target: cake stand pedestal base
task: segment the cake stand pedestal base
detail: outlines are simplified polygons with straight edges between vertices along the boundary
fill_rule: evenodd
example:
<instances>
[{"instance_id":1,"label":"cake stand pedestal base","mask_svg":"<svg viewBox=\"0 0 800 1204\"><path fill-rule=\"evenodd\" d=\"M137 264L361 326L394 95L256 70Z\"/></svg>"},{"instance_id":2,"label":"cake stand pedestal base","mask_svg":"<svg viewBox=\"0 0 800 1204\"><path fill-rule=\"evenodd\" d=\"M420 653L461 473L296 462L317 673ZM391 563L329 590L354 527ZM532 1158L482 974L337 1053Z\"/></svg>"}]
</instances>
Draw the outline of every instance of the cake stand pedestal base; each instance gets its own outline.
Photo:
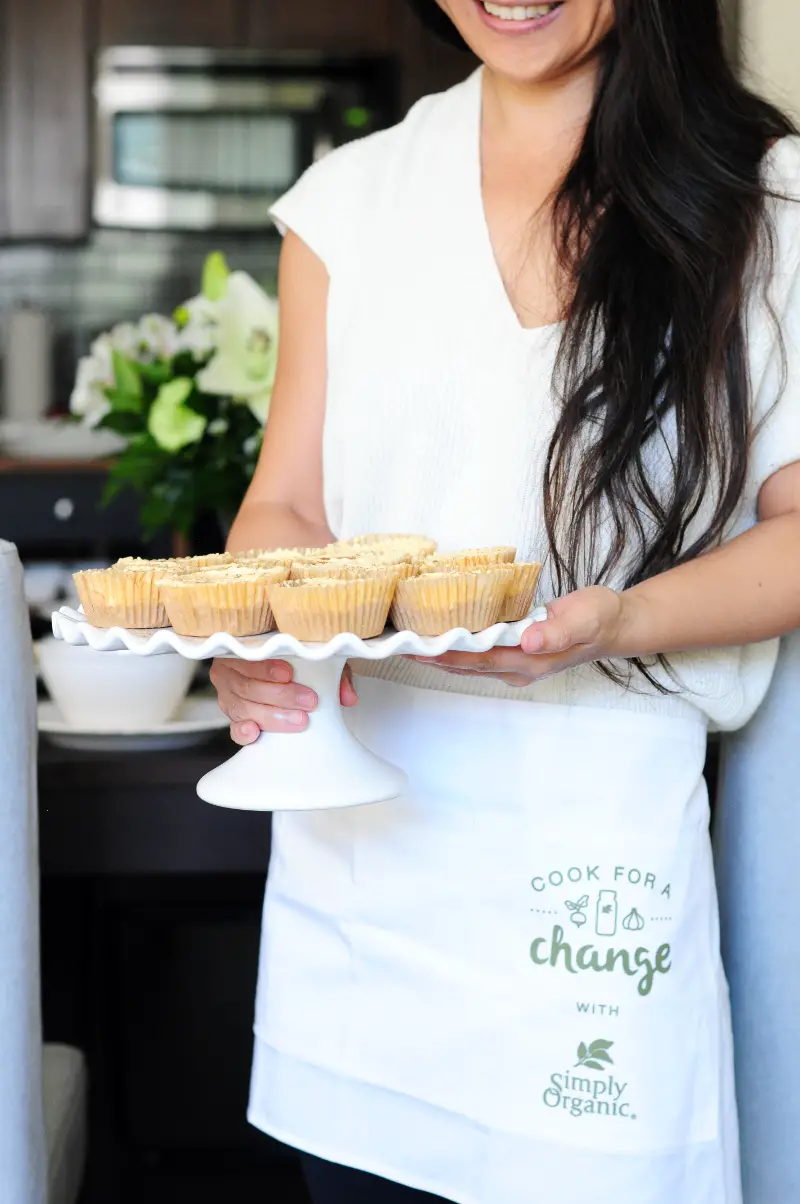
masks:
<instances>
[{"instance_id":1,"label":"cake stand pedestal base","mask_svg":"<svg viewBox=\"0 0 800 1204\"><path fill-rule=\"evenodd\" d=\"M197 793L204 802L231 809L255 811L299 811L332 809L387 801L404 793L409 782L405 773L369 751L348 729L340 702L340 682L348 657L334 656L322 661L283 657L292 665L297 683L315 690L320 702L305 730L294 735L263 733L255 743L246 747L198 782Z\"/></svg>"}]
</instances>

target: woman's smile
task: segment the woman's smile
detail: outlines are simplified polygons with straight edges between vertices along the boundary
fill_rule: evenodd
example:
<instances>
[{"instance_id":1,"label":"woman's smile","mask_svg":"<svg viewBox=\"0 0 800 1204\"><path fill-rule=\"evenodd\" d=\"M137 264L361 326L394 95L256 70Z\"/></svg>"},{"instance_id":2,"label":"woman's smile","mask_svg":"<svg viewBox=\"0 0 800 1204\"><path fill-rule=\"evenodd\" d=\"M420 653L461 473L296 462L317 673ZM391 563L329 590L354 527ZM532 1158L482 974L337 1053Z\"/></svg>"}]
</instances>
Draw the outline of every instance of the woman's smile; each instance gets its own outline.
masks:
<instances>
[{"instance_id":1,"label":"woman's smile","mask_svg":"<svg viewBox=\"0 0 800 1204\"><path fill-rule=\"evenodd\" d=\"M555 2L526 5L503 3L496 3L491 0L474 0L483 20L489 27L497 32L508 35L519 35L544 29L552 24L559 16L566 0L555 0Z\"/></svg>"},{"instance_id":2,"label":"woman's smile","mask_svg":"<svg viewBox=\"0 0 800 1204\"><path fill-rule=\"evenodd\" d=\"M615 24L615 0L544 0L522 3L517 0L434 0L437 5L447 14L468 46L494 75L515 85L532 86L566 80L572 73L598 57L603 43Z\"/></svg>"}]
</instances>

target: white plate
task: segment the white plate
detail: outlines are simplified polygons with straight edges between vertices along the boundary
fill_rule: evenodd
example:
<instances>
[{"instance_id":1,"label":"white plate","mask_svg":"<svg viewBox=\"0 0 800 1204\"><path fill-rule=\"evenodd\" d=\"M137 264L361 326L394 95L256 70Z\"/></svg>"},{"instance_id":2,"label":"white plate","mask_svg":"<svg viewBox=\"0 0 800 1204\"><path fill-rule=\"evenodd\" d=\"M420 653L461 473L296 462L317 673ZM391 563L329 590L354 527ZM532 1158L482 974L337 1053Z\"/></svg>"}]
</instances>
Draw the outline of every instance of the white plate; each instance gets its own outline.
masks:
<instances>
[{"instance_id":1,"label":"white plate","mask_svg":"<svg viewBox=\"0 0 800 1204\"><path fill-rule=\"evenodd\" d=\"M75 461L100 459L119 453L125 446L125 440L113 432L102 429L93 429L71 421L54 418L28 422L0 421L0 445L7 454L19 460L40 459L54 461Z\"/></svg>"},{"instance_id":2,"label":"white plate","mask_svg":"<svg viewBox=\"0 0 800 1204\"><path fill-rule=\"evenodd\" d=\"M41 701L38 705L38 732L47 736L51 743L67 749L94 752L168 751L200 745L217 733L228 728L229 722L219 709L215 697L194 697L185 700L175 718L146 731L105 731L101 732L73 727L65 722L53 702Z\"/></svg>"},{"instance_id":3,"label":"white plate","mask_svg":"<svg viewBox=\"0 0 800 1204\"><path fill-rule=\"evenodd\" d=\"M73 645L87 645L99 651L117 651L126 649L144 656L175 652L193 661L230 656L253 662L279 658L297 658L319 663L337 657L379 660L401 655L436 657L450 650L483 653L495 647L513 647L519 645L522 633L533 623L547 618L546 610L535 611L528 619L512 624L498 624L474 635L463 629L456 629L437 637L421 637L411 632L396 632L389 629L381 636L365 641L352 634L340 634L327 643L303 643L291 636L275 633L259 636L238 638L222 633L203 639L178 636L172 629L139 632L116 627L104 629L91 626L83 614L68 607L62 607L52 618L54 635Z\"/></svg>"},{"instance_id":4,"label":"white plate","mask_svg":"<svg viewBox=\"0 0 800 1204\"><path fill-rule=\"evenodd\" d=\"M220 656L259 662L275 658L288 659L293 666L296 682L314 689L320 700L307 728L297 734L265 733L199 782L198 796L214 805L243 810L262 811L321 810L370 804L397 798L406 791L409 782L403 770L384 761L359 742L345 724L339 698L342 671L349 658L376 660L405 655L435 657L452 650L483 653L495 647L517 647L527 626L547 618L546 610L535 611L527 620L513 624L500 624L474 635L461 628L433 638L423 638L411 632L388 632L366 642L351 634L340 634L328 643L304 643L281 633L238 639L223 633L204 639L182 638L170 629L138 633L120 628L100 629L90 625L83 614L64 607L52 616L54 635L75 646L87 645L99 651L129 650L142 656L176 653L195 661Z\"/></svg>"}]
</instances>

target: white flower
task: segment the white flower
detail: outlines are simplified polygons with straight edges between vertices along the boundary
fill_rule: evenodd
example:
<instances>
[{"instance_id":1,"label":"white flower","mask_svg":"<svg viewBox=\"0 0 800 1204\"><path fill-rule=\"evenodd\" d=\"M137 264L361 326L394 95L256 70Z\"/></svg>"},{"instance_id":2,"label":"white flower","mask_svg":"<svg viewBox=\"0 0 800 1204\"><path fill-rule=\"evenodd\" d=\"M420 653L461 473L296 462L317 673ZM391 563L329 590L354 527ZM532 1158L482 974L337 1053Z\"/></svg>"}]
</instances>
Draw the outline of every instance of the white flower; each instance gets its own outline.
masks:
<instances>
[{"instance_id":1,"label":"white flower","mask_svg":"<svg viewBox=\"0 0 800 1204\"><path fill-rule=\"evenodd\" d=\"M139 351L135 357L143 362L154 359L163 360L171 360L177 352L179 333L176 324L170 319L158 314L150 314L143 317L138 325Z\"/></svg>"},{"instance_id":2,"label":"white flower","mask_svg":"<svg viewBox=\"0 0 800 1204\"><path fill-rule=\"evenodd\" d=\"M215 419L208 424L208 433L213 436L221 436L227 433L229 429L229 424L227 420L221 417Z\"/></svg>"},{"instance_id":3,"label":"white flower","mask_svg":"<svg viewBox=\"0 0 800 1204\"><path fill-rule=\"evenodd\" d=\"M114 378L112 353L114 349L111 334L106 333L101 335L91 344L89 357L94 361L97 367L98 377L102 377L109 384L113 383Z\"/></svg>"},{"instance_id":4,"label":"white flower","mask_svg":"<svg viewBox=\"0 0 800 1204\"><path fill-rule=\"evenodd\" d=\"M180 325L177 336L177 352L189 352L197 362L205 360L217 349L217 322L214 304L202 295L188 302L179 309Z\"/></svg>"},{"instance_id":5,"label":"white flower","mask_svg":"<svg viewBox=\"0 0 800 1204\"><path fill-rule=\"evenodd\" d=\"M258 453L262 440L262 435L259 433L252 435L246 439L243 445L243 451L246 456L251 457Z\"/></svg>"},{"instance_id":6,"label":"white flower","mask_svg":"<svg viewBox=\"0 0 800 1204\"><path fill-rule=\"evenodd\" d=\"M217 318L216 311L217 303L210 300L202 292L180 306L178 312L181 326L192 324L205 324L216 325Z\"/></svg>"},{"instance_id":7,"label":"white flower","mask_svg":"<svg viewBox=\"0 0 800 1204\"><path fill-rule=\"evenodd\" d=\"M253 397L246 399L246 403L251 412L261 425L265 426L268 420L272 395L272 387Z\"/></svg>"},{"instance_id":8,"label":"white flower","mask_svg":"<svg viewBox=\"0 0 800 1204\"><path fill-rule=\"evenodd\" d=\"M108 335L102 336L98 342L103 341L108 346L109 352L112 348L133 361L139 358L140 337L137 325L127 322L116 325Z\"/></svg>"},{"instance_id":9,"label":"white flower","mask_svg":"<svg viewBox=\"0 0 800 1204\"><path fill-rule=\"evenodd\" d=\"M81 418L84 425L94 428L111 409L104 390L114 384L114 378L110 346L98 340L92 345L92 354L80 359L77 369L75 385L70 400L70 411Z\"/></svg>"},{"instance_id":10,"label":"white flower","mask_svg":"<svg viewBox=\"0 0 800 1204\"><path fill-rule=\"evenodd\" d=\"M197 377L199 388L210 394L229 397L250 406L254 413L265 418L276 374L278 333L278 305L244 271L230 274L225 295L213 305L217 322L217 353Z\"/></svg>"}]
</instances>

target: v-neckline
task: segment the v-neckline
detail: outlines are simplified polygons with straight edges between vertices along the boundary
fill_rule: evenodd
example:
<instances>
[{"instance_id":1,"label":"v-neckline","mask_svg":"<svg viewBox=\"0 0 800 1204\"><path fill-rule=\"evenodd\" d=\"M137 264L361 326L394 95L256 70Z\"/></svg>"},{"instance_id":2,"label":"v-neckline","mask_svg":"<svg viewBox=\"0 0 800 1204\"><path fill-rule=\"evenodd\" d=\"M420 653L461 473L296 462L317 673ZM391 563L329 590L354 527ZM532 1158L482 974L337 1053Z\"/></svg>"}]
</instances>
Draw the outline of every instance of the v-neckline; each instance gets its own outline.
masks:
<instances>
[{"instance_id":1,"label":"v-neckline","mask_svg":"<svg viewBox=\"0 0 800 1204\"><path fill-rule=\"evenodd\" d=\"M470 91L470 174L471 180L470 197L474 199L477 230L482 258L486 265L486 274L510 322L522 336L532 339L553 334L564 329L565 324L563 320L553 323L531 327L523 324L506 287L493 242L487 215L483 191L483 157L482 142L483 120L483 89L484 67L479 67L469 79Z\"/></svg>"}]
</instances>

